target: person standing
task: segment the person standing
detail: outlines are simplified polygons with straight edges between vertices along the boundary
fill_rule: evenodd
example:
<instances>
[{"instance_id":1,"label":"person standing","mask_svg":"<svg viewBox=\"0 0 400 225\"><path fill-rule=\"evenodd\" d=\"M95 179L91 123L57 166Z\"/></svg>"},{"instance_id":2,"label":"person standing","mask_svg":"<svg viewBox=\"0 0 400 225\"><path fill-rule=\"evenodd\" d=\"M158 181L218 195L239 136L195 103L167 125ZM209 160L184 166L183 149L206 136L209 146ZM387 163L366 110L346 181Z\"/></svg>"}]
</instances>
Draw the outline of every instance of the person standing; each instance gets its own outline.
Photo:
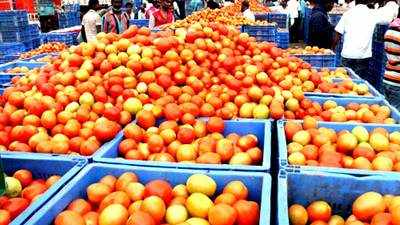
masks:
<instances>
[{"instance_id":1,"label":"person standing","mask_svg":"<svg viewBox=\"0 0 400 225\"><path fill-rule=\"evenodd\" d=\"M102 31L106 33L114 33L119 34L124 32L129 26L129 17L127 13L126 12L122 12L121 8L122 6L122 0L113 0L111 1L112 7L113 8L109 11L103 16Z\"/></svg>"},{"instance_id":2,"label":"person standing","mask_svg":"<svg viewBox=\"0 0 400 225\"><path fill-rule=\"evenodd\" d=\"M372 56L372 42L374 30L378 20L375 15L375 11L367 7L368 0L356 0L356 6L350 9L343 14L335 29L337 33L336 33L335 43L343 37L343 48L341 53L342 59L342 64L347 67L353 69L355 73L375 86L378 86L380 78L369 73L369 62Z\"/></svg>"},{"instance_id":3,"label":"person standing","mask_svg":"<svg viewBox=\"0 0 400 225\"><path fill-rule=\"evenodd\" d=\"M148 4L147 2L145 12L145 17L146 19L150 19L151 15L156 11L157 11L158 7L158 3L157 1L149 0L148 0Z\"/></svg>"},{"instance_id":4,"label":"person standing","mask_svg":"<svg viewBox=\"0 0 400 225\"><path fill-rule=\"evenodd\" d=\"M384 74L383 83L383 91L386 98L390 103L391 105L400 110L400 95L399 97L400 89L400 29L400 18L396 18L389 26L389 28L385 34L384 41L385 39L385 49L388 60L386 67L386 70Z\"/></svg>"},{"instance_id":5,"label":"person standing","mask_svg":"<svg viewBox=\"0 0 400 225\"><path fill-rule=\"evenodd\" d=\"M329 19L328 12L332 10L334 4L333 0L317 0L313 9L312 10L309 22L308 44L312 46L317 46L321 48L325 48L328 49L332 48L334 33L334 28Z\"/></svg>"},{"instance_id":6,"label":"person standing","mask_svg":"<svg viewBox=\"0 0 400 225\"><path fill-rule=\"evenodd\" d=\"M81 36L83 41L86 42L96 39L96 35L101 31L101 18L99 14L95 11L99 8L99 1L97 0L89 0L88 7L89 7L89 11L84 15L82 19Z\"/></svg>"},{"instance_id":7,"label":"person standing","mask_svg":"<svg viewBox=\"0 0 400 225\"><path fill-rule=\"evenodd\" d=\"M153 13L152 14L150 17L149 26L150 29L153 29L154 27L158 27L162 25L174 22L174 15L173 11L172 6L169 2L165 1L163 1L160 6L160 9L159 9Z\"/></svg>"},{"instance_id":8,"label":"person standing","mask_svg":"<svg viewBox=\"0 0 400 225\"><path fill-rule=\"evenodd\" d=\"M248 19L248 20L252 20L255 21L255 16L253 12L251 11L249 3L247 0L244 0L242 3L241 11L242 11L244 17Z\"/></svg>"},{"instance_id":9,"label":"person standing","mask_svg":"<svg viewBox=\"0 0 400 225\"><path fill-rule=\"evenodd\" d=\"M211 9L215 9L220 8L220 5L218 3L213 0L207 0L207 7Z\"/></svg>"},{"instance_id":10,"label":"person standing","mask_svg":"<svg viewBox=\"0 0 400 225\"><path fill-rule=\"evenodd\" d=\"M287 3L287 7L289 12L290 20L289 30L290 35L291 43L294 43L298 41L299 37L299 28L300 24L299 17L300 4L299 4L298 0L289 0Z\"/></svg>"},{"instance_id":11,"label":"person standing","mask_svg":"<svg viewBox=\"0 0 400 225\"><path fill-rule=\"evenodd\" d=\"M131 2L127 2L125 5L126 9L126 12L129 17L129 19L134 19L136 18L135 14L136 14L133 4Z\"/></svg>"},{"instance_id":12,"label":"person standing","mask_svg":"<svg viewBox=\"0 0 400 225\"><path fill-rule=\"evenodd\" d=\"M188 16L195 12L200 10L204 8L205 8L206 4L205 0L188 0L188 1L185 6L185 12L186 16Z\"/></svg>"},{"instance_id":13,"label":"person standing","mask_svg":"<svg viewBox=\"0 0 400 225\"><path fill-rule=\"evenodd\" d=\"M379 23L389 23L393 21L393 20L397 18L399 10L399 6L396 1L390 0L386 0L384 5L378 9L377 10L377 16L380 20Z\"/></svg>"}]
</instances>

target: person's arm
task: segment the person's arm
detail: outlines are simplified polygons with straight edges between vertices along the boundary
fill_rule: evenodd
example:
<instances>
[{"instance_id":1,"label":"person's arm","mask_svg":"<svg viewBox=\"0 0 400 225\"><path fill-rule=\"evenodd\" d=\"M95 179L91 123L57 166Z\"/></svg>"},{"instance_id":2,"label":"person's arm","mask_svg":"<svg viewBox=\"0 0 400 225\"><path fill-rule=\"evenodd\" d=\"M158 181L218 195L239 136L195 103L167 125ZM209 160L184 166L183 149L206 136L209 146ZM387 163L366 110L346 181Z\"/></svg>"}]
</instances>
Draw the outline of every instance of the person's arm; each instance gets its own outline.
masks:
<instances>
[{"instance_id":1,"label":"person's arm","mask_svg":"<svg viewBox=\"0 0 400 225\"><path fill-rule=\"evenodd\" d=\"M335 31L334 37L333 39L332 48L333 50L336 49L336 48L342 37L342 34L339 33Z\"/></svg>"},{"instance_id":2,"label":"person's arm","mask_svg":"<svg viewBox=\"0 0 400 225\"><path fill-rule=\"evenodd\" d=\"M100 34L101 30L102 23L100 15L97 15L96 18L96 24L95 22L96 26L96 30L98 34L99 32Z\"/></svg>"},{"instance_id":3,"label":"person's arm","mask_svg":"<svg viewBox=\"0 0 400 225\"><path fill-rule=\"evenodd\" d=\"M339 21L335 28L335 32L333 41L332 45L332 49L335 49L337 45L340 41L345 31L345 27L346 19L345 13Z\"/></svg>"},{"instance_id":4,"label":"person's arm","mask_svg":"<svg viewBox=\"0 0 400 225\"><path fill-rule=\"evenodd\" d=\"M87 42L86 31L85 32L85 27L82 23L81 30L81 36L83 41L86 42Z\"/></svg>"}]
</instances>

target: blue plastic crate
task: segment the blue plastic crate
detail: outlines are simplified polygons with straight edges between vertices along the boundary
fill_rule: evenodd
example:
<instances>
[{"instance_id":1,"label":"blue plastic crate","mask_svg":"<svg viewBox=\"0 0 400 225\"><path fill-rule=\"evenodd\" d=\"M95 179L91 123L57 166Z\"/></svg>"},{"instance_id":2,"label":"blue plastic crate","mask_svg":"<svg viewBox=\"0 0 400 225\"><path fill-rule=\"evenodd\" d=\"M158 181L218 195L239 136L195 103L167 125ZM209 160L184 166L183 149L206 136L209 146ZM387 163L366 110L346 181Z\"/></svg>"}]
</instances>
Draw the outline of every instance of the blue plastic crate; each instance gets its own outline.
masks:
<instances>
[{"instance_id":1,"label":"blue plastic crate","mask_svg":"<svg viewBox=\"0 0 400 225\"><path fill-rule=\"evenodd\" d=\"M260 25L254 26L248 25L244 25L241 27L241 31L244 32L248 33L251 35L259 36L260 35L273 35L275 36L277 32L277 28L276 25Z\"/></svg>"},{"instance_id":2,"label":"blue plastic crate","mask_svg":"<svg viewBox=\"0 0 400 225\"><path fill-rule=\"evenodd\" d=\"M382 176L378 175L358 177L349 175L339 174L335 174L313 171L314 172L306 171L287 171L281 170L278 179L278 198L277 225L289 225L288 208L293 204L300 204L306 207L314 201L323 200L329 203L332 208L332 214L338 214L347 218L351 213L352 209L352 205L355 199L366 192L374 191L383 194L387 194L400 195L400 181L397 177Z\"/></svg>"},{"instance_id":3,"label":"blue plastic crate","mask_svg":"<svg viewBox=\"0 0 400 225\"><path fill-rule=\"evenodd\" d=\"M255 172L251 173L242 172L220 171L187 170L179 169L169 169L165 168L161 170L158 168L150 168L121 165L101 164L95 163L87 166L72 180L55 196L34 215L25 225L52 225L55 217L67 207L69 203L78 198L86 198L86 188L91 184L97 182L103 177L107 175L119 176L125 172L134 172L138 177L140 182L147 183L156 179L164 179L171 183L171 185L184 184L191 175L199 173L206 174L214 179L217 184L217 193L220 193L225 185L231 181L236 180L242 181L249 188L249 199L260 203L260 225L270 225L270 216L271 178L269 174Z\"/></svg>"},{"instance_id":4,"label":"blue plastic crate","mask_svg":"<svg viewBox=\"0 0 400 225\"><path fill-rule=\"evenodd\" d=\"M397 109L392 106L384 99L378 99L358 98L338 98L332 99L334 98L318 97L312 96L307 98L313 101L317 102L321 104L329 100L334 100L338 105L339 106L347 106L350 102L354 103L363 104L367 104L369 105L376 104L389 107L391 111L391 113L390 117L394 119L397 123L400 123L400 113Z\"/></svg>"},{"instance_id":5,"label":"blue plastic crate","mask_svg":"<svg viewBox=\"0 0 400 225\"><path fill-rule=\"evenodd\" d=\"M290 168L303 171L320 171L334 173L351 174L360 175L383 174L395 174L398 172L386 172L382 171L362 170L355 169L337 168L326 167L312 166L303 166L289 165L287 158L287 142L284 129L286 122L285 120L279 120L277 123L278 145L279 151L279 159L281 168ZM338 132L345 129L351 131L355 127L360 125L366 128L370 132L375 128L380 127L384 128L390 132L399 131L400 129L400 125L373 124L367 124L345 123L322 122L318 122L318 127L324 127L332 129Z\"/></svg>"},{"instance_id":6,"label":"blue plastic crate","mask_svg":"<svg viewBox=\"0 0 400 225\"><path fill-rule=\"evenodd\" d=\"M288 29L289 27L289 15L285 13L280 13L270 12L272 13L268 13L268 22L275 23L276 23L279 28Z\"/></svg>"},{"instance_id":7,"label":"blue plastic crate","mask_svg":"<svg viewBox=\"0 0 400 225\"><path fill-rule=\"evenodd\" d=\"M278 30L277 34L276 35L276 42L279 48L289 48L290 42L290 38L289 31L287 30Z\"/></svg>"},{"instance_id":8,"label":"blue plastic crate","mask_svg":"<svg viewBox=\"0 0 400 225\"><path fill-rule=\"evenodd\" d=\"M130 21L129 19L129 24L131 25L135 25L139 27L148 27L149 25L149 20L147 19L131 19Z\"/></svg>"},{"instance_id":9,"label":"blue plastic crate","mask_svg":"<svg viewBox=\"0 0 400 225\"><path fill-rule=\"evenodd\" d=\"M13 54L20 53L25 51L25 46L20 42L2 42L4 43L0 43L0 52L2 53Z\"/></svg>"},{"instance_id":10,"label":"blue plastic crate","mask_svg":"<svg viewBox=\"0 0 400 225\"><path fill-rule=\"evenodd\" d=\"M9 154L0 155L3 163L3 169L6 174L11 175L16 171L20 169L27 169L31 171L34 178L40 178L44 179L54 175L59 175L63 177L58 181L39 198L35 201L17 217L9 225L25 224L26 221L35 213L53 196L66 185L68 181L76 175L87 163L87 161L83 159L49 156L35 155L34 159L31 155L23 154L13 155Z\"/></svg>"},{"instance_id":11,"label":"blue plastic crate","mask_svg":"<svg viewBox=\"0 0 400 225\"><path fill-rule=\"evenodd\" d=\"M18 31L14 31L10 30L6 31L0 31L0 38L1 42L22 42L31 39L29 29L23 29L25 30Z\"/></svg>"},{"instance_id":12,"label":"blue plastic crate","mask_svg":"<svg viewBox=\"0 0 400 225\"><path fill-rule=\"evenodd\" d=\"M267 21L268 19L268 13L258 13L260 14L255 14L255 18L256 20L260 20Z\"/></svg>"},{"instance_id":13,"label":"blue plastic crate","mask_svg":"<svg viewBox=\"0 0 400 225\"><path fill-rule=\"evenodd\" d=\"M0 95L2 95L4 93L5 89L6 88L0 88Z\"/></svg>"},{"instance_id":14,"label":"blue plastic crate","mask_svg":"<svg viewBox=\"0 0 400 225\"><path fill-rule=\"evenodd\" d=\"M7 63L15 60L19 58L19 54L9 54L1 56L0 57L0 61L3 63Z\"/></svg>"},{"instance_id":15,"label":"blue plastic crate","mask_svg":"<svg viewBox=\"0 0 400 225\"><path fill-rule=\"evenodd\" d=\"M30 62L18 61L14 61L16 62L12 62L0 65L0 75L5 73L4 72L4 71L10 69L17 67L26 67L30 69L39 68L45 65L46 65L46 63L36 62Z\"/></svg>"},{"instance_id":16,"label":"blue plastic crate","mask_svg":"<svg viewBox=\"0 0 400 225\"><path fill-rule=\"evenodd\" d=\"M240 165L218 164L219 165L207 164L172 163L164 162L150 161L130 160L119 158L118 148L120 143L123 139L123 132L120 132L115 139L98 151L93 160L97 162L116 164L119 164L141 166L162 167L178 168L201 169L230 170L257 171L270 171L271 151L271 120L232 120L228 121L225 121L225 126L224 135L227 135L231 133L236 133L240 135L252 134L256 135L260 143L259 147L263 150L263 156L262 165L255 165L250 166Z\"/></svg>"},{"instance_id":17,"label":"blue plastic crate","mask_svg":"<svg viewBox=\"0 0 400 225\"><path fill-rule=\"evenodd\" d=\"M372 99L370 98L384 99L384 96L378 91L370 84L366 81L361 79L355 79L357 80L352 79L353 83L358 84L364 84L368 86L369 92L373 95L369 96L362 96L346 94L330 93L309 92L304 92L305 96L310 96L329 97L340 97L363 98L367 98ZM335 83L339 83L347 79L338 79L336 78L331 80Z\"/></svg>"},{"instance_id":18,"label":"blue plastic crate","mask_svg":"<svg viewBox=\"0 0 400 225\"><path fill-rule=\"evenodd\" d=\"M296 54L293 56L303 59L303 61L310 63L313 67L335 67L336 65L336 58L335 60L336 55L333 53L334 54L320 55L308 55Z\"/></svg>"}]
</instances>

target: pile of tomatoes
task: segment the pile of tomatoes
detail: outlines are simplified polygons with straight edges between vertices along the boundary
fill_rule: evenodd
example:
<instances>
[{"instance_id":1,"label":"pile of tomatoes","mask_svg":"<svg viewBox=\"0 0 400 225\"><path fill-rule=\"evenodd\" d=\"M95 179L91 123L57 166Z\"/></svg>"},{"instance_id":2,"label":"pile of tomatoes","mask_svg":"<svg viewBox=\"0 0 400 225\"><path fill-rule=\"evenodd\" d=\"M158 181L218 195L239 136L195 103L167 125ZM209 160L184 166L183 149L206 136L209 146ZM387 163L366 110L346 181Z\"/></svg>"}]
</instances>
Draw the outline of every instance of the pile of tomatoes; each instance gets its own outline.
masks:
<instances>
[{"instance_id":1,"label":"pile of tomatoes","mask_svg":"<svg viewBox=\"0 0 400 225\"><path fill-rule=\"evenodd\" d=\"M137 124L131 124L125 127L124 132L125 139L119 144L119 154L126 159L137 160L143 160L173 162L186 162L210 164L219 164L223 163L247 165L255 165L260 164L262 157L262 151L258 146L258 140L256 136L251 134L240 136L234 132L225 137L223 136L224 126L224 121L220 118L216 117L212 117L206 122L196 119L189 113L182 116L182 120L183 125L179 125L174 118L163 122L156 128L147 126L148 120L143 120L141 116L138 117ZM177 115L167 115L167 117L174 117ZM146 131L142 127L148 128Z\"/></svg>"},{"instance_id":2,"label":"pile of tomatoes","mask_svg":"<svg viewBox=\"0 0 400 225\"><path fill-rule=\"evenodd\" d=\"M70 203L67 209L58 215L54 220L54 225L85 225L89 224L110 225L156 225L160 224L179 225L187 224L192 225L257 225L260 217L260 208L258 203L247 200L249 191L242 181L230 181L223 189L222 193L216 193L217 184L211 177L201 174L195 174L188 178L186 184L178 184L174 187L168 182L164 180L154 180L142 185L135 173L127 172L118 177L110 175L104 177L98 182L87 186L87 199L77 199Z\"/></svg>"},{"instance_id":3,"label":"pile of tomatoes","mask_svg":"<svg viewBox=\"0 0 400 225\"><path fill-rule=\"evenodd\" d=\"M173 120L181 120L183 116L204 117L216 116L226 120L238 117L246 118L301 119L308 115L325 121L355 121L395 123L390 117L390 108L383 106L370 106L350 103L346 110L333 101L327 101L322 105L304 97L304 91L315 91L318 86L323 83L323 73L310 69L310 65L285 53L274 45L266 42L260 43L245 33L241 33L235 28L216 23L196 23L188 28L152 33L148 28L132 26L122 35L99 33L94 41L71 47L51 63L38 70L31 71L21 78L15 79L12 87L6 88L0 102L0 149L15 151L64 154L93 155L102 144L114 138L117 133L135 117L153 118L157 119L174 115ZM155 121L151 119L148 126L156 126Z\"/></svg>"},{"instance_id":4,"label":"pile of tomatoes","mask_svg":"<svg viewBox=\"0 0 400 225\"><path fill-rule=\"evenodd\" d=\"M387 171L400 171L400 164L399 160L400 152L400 131L389 132L384 128L375 128L369 132L364 126L355 126L350 130L342 130L339 132L322 126L318 128L316 120L311 117L305 117L303 124L291 121L288 121L285 126L286 138L288 142L288 158L289 164L296 165L321 166L331 167Z\"/></svg>"},{"instance_id":5,"label":"pile of tomatoes","mask_svg":"<svg viewBox=\"0 0 400 225\"><path fill-rule=\"evenodd\" d=\"M317 225L361 225L365 224L378 225L387 225L391 224L396 225L400 224L400 196L386 195L383 196L376 192L366 192L353 201L352 209L352 213L345 221L345 218L339 215L333 215L333 211L330 205L324 201L314 201L306 208L301 205L297 204L290 206L289 211L289 220L292 225L304 225L308 224Z\"/></svg>"},{"instance_id":6,"label":"pile of tomatoes","mask_svg":"<svg viewBox=\"0 0 400 225\"><path fill-rule=\"evenodd\" d=\"M23 53L20 55L20 59L27 59L32 57L38 55L46 53L60 52L65 50L69 47L64 43L60 42L51 42L43 44L37 48L27 52Z\"/></svg>"},{"instance_id":7,"label":"pile of tomatoes","mask_svg":"<svg viewBox=\"0 0 400 225\"><path fill-rule=\"evenodd\" d=\"M50 177L46 180L42 179L34 179L32 173L28 170L22 169L15 172L12 176L8 177L8 176L5 177L6 189L5 195L0 197L0 225L6 225L10 223L27 208L33 202L38 198L48 189L56 182L60 179L60 176L55 175Z\"/></svg>"}]
</instances>

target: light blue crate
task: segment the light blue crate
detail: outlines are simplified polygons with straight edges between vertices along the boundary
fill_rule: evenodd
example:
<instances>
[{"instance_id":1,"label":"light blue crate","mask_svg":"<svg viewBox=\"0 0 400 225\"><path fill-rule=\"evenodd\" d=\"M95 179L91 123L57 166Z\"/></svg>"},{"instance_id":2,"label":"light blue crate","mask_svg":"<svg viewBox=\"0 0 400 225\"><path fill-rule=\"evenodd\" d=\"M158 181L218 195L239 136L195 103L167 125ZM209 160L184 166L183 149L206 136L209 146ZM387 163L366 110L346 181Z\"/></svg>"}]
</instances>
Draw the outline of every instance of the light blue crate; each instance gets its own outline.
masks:
<instances>
[{"instance_id":1,"label":"light blue crate","mask_svg":"<svg viewBox=\"0 0 400 225\"><path fill-rule=\"evenodd\" d=\"M277 123L277 130L278 138L279 154L280 168L290 168L295 170L308 171L320 171L334 173L345 174L364 175L383 174L381 175L394 174L399 174L396 172L386 172L382 171L362 170L355 169L335 168L328 167L310 166L297 166L288 164L287 155L287 142L285 134L284 127L286 123L286 120L279 120ZM380 127L384 128L389 132L400 131L400 125L372 124L343 123L323 122L318 122L318 127L324 127L332 129L338 132L345 129L351 131L355 127L360 125L366 128L369 132L376 128Z\"/></svg>"},{"instance_id":2,"label":"light blue crate","mask_svg":"<svg viewBox=\"0 0 400 225\"><path fill-rule=\"evenodd\" d=\"M0 154L3 165L4 172L9 175L11 175L16 171L20 169L26 169L32 172L34 178L40 178L45 179L53 175L60 175L62 178L51 187L38 199L30 204L30 206L26 209L9 224L12 225L18 225L23 224L47 202L52 197L70 181L87 163L87 161L83 159L50 156L36 155L34 156L26 154Z\"/></svg>"},{"instance_id":3,"label":"light blue crate","mask_svg":"<svg viewBox=\"0 0 400 225\"><path fill-rule=\"evenodd\" d=\"M175 163L151 161L130 160L119 158L119 145L123 139L123 132L119 133L116 138L95 153L94 161L98 162L115 164L119 164L140 166L163 167L178 168L201 169L226 170L260 171L269 171L271 166L271 120L235 120L225 121L225 126L224 135L227 135L231 133L236 133L240 135L252 134L256 135L260 143L260 149L263 150L263 156L262 165L257 166L253 165L249 166L245 165L238 165L220 164L216 165L210 164L203 164Z\"/></svg>"},{"instance_id":4,"label":"light blue crate","mask_svg":"<svg viewBox=\"0 0 400 225\"><path fill-rule=\"evenodd\" d=\"M260 203L260 225L270 225L270 216L271 178L269 174L256 172L248 173L244 172L220 171L192 170L177 169L159 168L133 167L135 166L103 164L94 163L87 166L56 195L31 218L25 225L52 225L55 217L67 207L69 203L78 198L86 198L86 189L90 184L98 182L101 178L107 175L119 176L125 172L133 172L137 175L140 182L145 183L158 179L164 179L174 186L178 184L185 184L187 179L192 175L198 173L205 174L214 179L217 184L217 193L221 193L224 186L231 181L238 180L242 181L249 188L249 199Z\"/></svg>"},{"instance_id":5,"label":"light blue crate","mask_svg":"<svg viewBox=\"0 0 400 225\"><path fill-rule=\"evenodd\" d=\"M399 177L391 176L393 177L376 175L372 176L364 176L360 177L341 174L334 174L317 171L290 171L281 170L278 177L277 186L278 188L277 225L289 225L288 208L293 204L300 204L306 207L314 201L322 200L327 202L332 208L332 215L338 214L346 218L351 215L352 205L356 198L367 192L374 191L383 194L387 194L400 195L400 181Z\"/></svg>"},{"instance_id":6,"label":"light blue crate","mask_svg":"<svg viewBox=\"0 0 400 225\"><path fill-rule=\"evenodd\" d=\"M344 97L359 98L372 98L384 99L384 96L380 93L368 82L364 80L360 79L352 79L352 82L356 84L364 84L368 86L368 88L369 92L373 95L369 96L362 96L346 94L328 93L308 92L304 92L305 96L310 96L327 97L346 98ZM336 79L338 78L331 80L335 83L339 83L347 79Z\"/></svg>"},{"instance_id":7,"label":"light blue crate","mask_svg":"<svg viewBox=\"0 0 400 225\"><path fill-rule=\"evenodd\" d=\"M0 75L5 74L7 74L3 71L7 71L6 70L18 67L26 67L30 69L39 68L45 65L46 65L46 63L36 62L29 62L19 61L15 61L13 62L12 62L0 65ZM23 73L19 74L13 74L16 75L23 75Z\"/></svg>"}]
</instances>

